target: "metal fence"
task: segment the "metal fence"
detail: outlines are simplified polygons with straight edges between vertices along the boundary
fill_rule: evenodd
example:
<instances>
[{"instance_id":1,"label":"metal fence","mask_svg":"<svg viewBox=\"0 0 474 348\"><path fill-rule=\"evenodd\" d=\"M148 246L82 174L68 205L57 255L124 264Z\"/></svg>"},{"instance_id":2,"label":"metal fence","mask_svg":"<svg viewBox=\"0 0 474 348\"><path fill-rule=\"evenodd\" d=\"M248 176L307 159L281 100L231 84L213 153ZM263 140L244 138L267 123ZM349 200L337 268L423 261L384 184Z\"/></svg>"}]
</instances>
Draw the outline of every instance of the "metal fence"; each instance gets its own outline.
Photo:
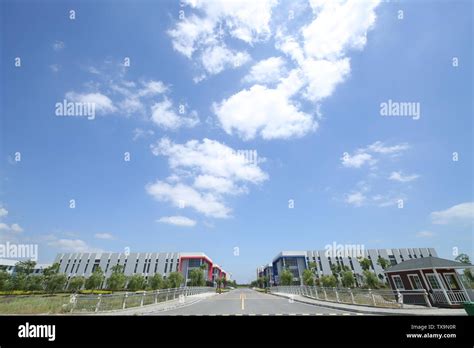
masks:
<instances>
[{"instance_id":1,"label":"metal fence","mask_svg":"<svg viewBox=\"0 0 474 348\"><path fill-rule=\"evenodd\" d=\"M86 313L125 309L159 303L178 299L184 303L186 297L188 296L215 291L215 288L209 287L184 287L180 288L166 289L152 291L132 292L126 292L118 294L81 295L75 294L70 297L70 313Z\"/></svg>"},{"instance_id":2,"label":"metal fence","mask_svg":"<svg viewBox=\"0 0 474 348\"><path fill-rule=\"evenodd\" d=\"M277 286L269 288L272 293L281 293L299 295L319 300L350 304L354 304L378 307L393 308L402 308L406 305L419 305L432 307L428 297L428 293L424 290L403 290L398 291L388 290L377 290L352 288L329 288L310 286Z\"/></svg>"}]
</instances>

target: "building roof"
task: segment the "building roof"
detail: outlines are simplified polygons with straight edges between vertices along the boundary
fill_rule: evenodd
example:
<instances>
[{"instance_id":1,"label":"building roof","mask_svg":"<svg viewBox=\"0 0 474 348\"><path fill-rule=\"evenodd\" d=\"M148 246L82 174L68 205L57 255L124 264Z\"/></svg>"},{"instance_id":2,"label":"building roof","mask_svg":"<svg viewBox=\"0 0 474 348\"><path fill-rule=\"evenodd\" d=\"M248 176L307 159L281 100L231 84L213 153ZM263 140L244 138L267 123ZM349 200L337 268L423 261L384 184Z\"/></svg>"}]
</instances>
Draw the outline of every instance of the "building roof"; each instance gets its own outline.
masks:
<instances>
[{"instance_id":1,"label":"building roof","mask_svg":"<svg viewBox=\"0 0 474 348\"><path fill-rule=\"evenodd\" d=\"M282 251L273 259L273 263L274 262L280 258L285 257L306 257L307 255L306 251Z\"/></svg>"},{"instance_id":2,"label":"building roof","mask_svg":"<svg viewBox=\"0 0 474 348\"><path fill-rule=\"evenodd\" d=\"M445 268L454 269L460 269L472 267L472 265L459 262L451 260L434 257L423 257L404 261L387 269L385 272L393 272L410 270L419 269Z\"/></svg>"}]
</instances>

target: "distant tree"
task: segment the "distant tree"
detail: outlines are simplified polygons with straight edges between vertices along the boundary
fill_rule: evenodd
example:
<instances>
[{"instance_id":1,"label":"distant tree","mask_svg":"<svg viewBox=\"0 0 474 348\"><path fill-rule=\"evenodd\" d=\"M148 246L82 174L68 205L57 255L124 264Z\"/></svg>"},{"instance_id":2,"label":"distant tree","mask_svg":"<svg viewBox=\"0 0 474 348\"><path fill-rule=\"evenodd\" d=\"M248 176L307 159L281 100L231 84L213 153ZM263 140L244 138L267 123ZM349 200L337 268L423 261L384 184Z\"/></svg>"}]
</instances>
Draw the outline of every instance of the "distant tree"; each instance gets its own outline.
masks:
<instances>
[{"instance_id":1,"label":"distant tree","mask_svg":"<svg viewBox=\"0 0 474 348\"><path fill-rule=\"evenodd\" d=\"M100 288L104 279L103 270L99 267L97 267L91 275L86 279L85 283L85 287L87 290L91 290L98 289Z\"/></svg>"},{"instance_id":2,"label":"distant tree","mask_svg":"<svg viewBox=\"0 0 474 348\"><path fill-rule=\"evenodd\" d=\"M189 273L190 283L191 286L204 286L205 284L205 282L204 273L202 269L193 268Z\"/></svg>"},{"instance_id":3,"label":"distant tree","mask_svg":"<svg viewBox=\"0 0 474 348\"><path fill-rule=\"evenodd\" d=\"M162 275L158 273L156 273L150 278L149 279L149 285L152 290L157 290L163 288L164 283Z\"/></svg>"},{"instance_id":4,"label":"distant tree","mask_svg":"<svg viewBox=\"0 0 474 348\"><path fill-rule=\"evenodd\" d=\"M303 272L303 284L309 286L313 286L314 284L314 276L313 272L309 269L305 269Z\"/></svg>"},{"instance_id":5,"label":"distant tree","mask_svg":"<svg viewBox=\"0 0 474 348\"><path fill-rule=\"evenodd\" d=\"M3 270L1 271L0 272L0 291L5 291L9 290L10 283L11 279L11 275L7 272Z\"/></svg>"},{"instance_id":6,"label":"distant tree","mask_svg":"<svg viewBox=\"0 0 474 348\"><path fill-rule=\"evenodd\" d=\"M109 290L118 291L123 290L125 287L127 278L123 272L124 266L120 265L116 265L112 267L112 272L110 276L107 280L107 287Z\"/></svg>"},{"instance_id":7,"label":"distant tree","mask_svg":"<svg viewBox=\"0 0 474 348\"><path fill-rule=\"evenodd\" d=\"M69 280L68 289L69 290L73 292L77 292L77 291L81 290L84 285L85 281L85 278L82 276L76 276L74 277L73 277Z\"/></svg>"},{"instance_id":8,"label":"distant tree","mask_svg":"<svg viewBox=\"0 0 474 348\"><path fill-rule=\"evenodd\" d=\"M12 276L10 285L12 290L27 290L27 277L26 273L22 272L20 273L16 273Z\"/></svg>"},{"instance_id":9,"label":"distant tree","mask_svg":"<svg viewBox=\"0 0 474 348\"><path fill-rule=\"evenodd\" d=\"M321 283L323 287L336 287L337 283L337 280L335 276L333 275L324 275L322 276L321 277Z\"/></svg>"},{"instance_id":10,"label":"distant tree","mask_svg":"<svg viewBox=\"0 0 474 348\"><path fill-rule=\"evenodd\" d=\"M372 272L368 270L364 270L363 273L365 285L369 288L376 289L380 287L380 282L376 275Z\"/></svg>"},{"instance_id":11,"label":"distant tree","mask_svg":"<svg viewBox=\"0 0 474 348\"><path fill-rule=\"evenodd\" d=\"M129 278L127 286L127 289L131 291L136 291L145 289L146 285L146 281L143 275L137 274L130 276Z\"/></svg>"},{"instance_id":12,"label":"distant tree","mask_svg":"<svg viewBox=\"0 0 474 348\"><path fill-rule=\"evenodd\" d=\"M352 287L354 284L354 276L352 272L350 271L344 271L342 274L341 279L342 285L345 287Z\"/></svg>"},{"instance_id":13,"label":"distant tree","mask_svg":"<svg viewBox=\"0 0 474 348\"><path fill-rule=\"evenodd\" d=\"M370 260L367 258L360 258L359 261L359 263L364 271L369 271L371 267L371 260Z\"/></svg>"},{"instance_id":14,"label":"distant tree","mask_svg":"<svg viewBox=\"0 0 474 348\"><path fill-rule=\"evenodd\" d=\"M26 260L28 261L20 261L16 263L15 268L15 273L18 274L28 275L32 273L33 273L34 269L36 265L36 262L31 260Z\"/></svg>"},{"instance_id":15,"label":"distant tree","mask_svg":"<svg viewBox=\"0 0 474 348\"><path fill-rule=\"evenodd\" d=\"M258 284L259 289L260 288L264 288L265 280L264 276L260 276L257 280Z\"/></svg>"},{"instance_id":16,"label":"distant tree","mask_svg":"<svg viewBox=\"0 0 474 348\"><path fill-rule=\"evenodd\" d=\"M309 261L308 266L311 271L313 275L313 284L316 285L317 281L318 268L318 264L315 262L310 262Z\"/></svg>"},{"instance_id":17,"label":"distant tree","mask_svg":"<svg viewBox=\"0 0 474 348\"><path fill-rule=\"evenodd\" d=\"M168 286L171 288L179 288L184 282L184 276L179 272L174 272L170 273L167 279L168 283Z\"/></svg>"},{"instance_id":18,"label":"distant tree","mask_svg":"<svg viewBox=\"0 0 474 348\"><path fill-rule=\"evenodd\" d=\"M281 273L280 278L281 285L283 285L287 286L292 284L293 282L293 274L288 269L284 269Z\"/></svg>"},{"instance_id":19,"label":"distant tree","mask_svg":"<svg viewBox=\"0 0 474 348\"><path fill-rule=\"evenodd\" d=\"M40 291L44 290L44 276L40 275L37 275L31 274L26 277L26 290L31 291Z\"/></svg>"},{"instance_id":20,"label":"distant tree","mask_svg":"<svg viewBox=\"0 0 474 348\"><path fill-rule=\"evenodd\" d=\"M43 270L43 274L45 277L49 277L51 275L58 274L59 272L60 264L58 263L53 263L52 265L48 267Z\"/></svg>"},{"instance_id":21,"label":"distant tree","mask_svg":"<svg viewBox=\"0 0 474 348\"><path fill-rule=\"evenodd\" d=\"M378 265L384 270L386 270L390 265L390 261L386 259L379 256L377 262Z\"/></svg>"},{"instance_id":22,"label":"distant tree","mask_svg":"<svg viewBox=\"0 0 474 348\"><path fill-rule=\"evenodd\" d=\"M337 264L332 264L331 266L331 270L336 280L336 284L339 284L341 281L342 273L350 270L348 266Z\"/></svg>"},{"instance_id":23,"label":"distant tree","mask_svg":"<svg viewBox=\"0 0 474 348\"><path fill-rule=\"evenodd\" d=\"M460 254L455 258L455 260L465 264L471 264L470 259L468 255L464 253ZM467 281L471 283L471 287L474 280L474 276L470 268L465 268L463 272L464 275Z\"/></svg>"},{"instance_id":24,"label":"distant tree","mask_svg":"<svg viewBox=\"0 0 474 348\"><path fill-rule=\"evenodd\" d=\"M66 284L67 280L67 276L64 274L52 274L46 277L45 278L45 290L50 293L52 293L59 292L63 290Z\"/></svg>"}]
</instances>

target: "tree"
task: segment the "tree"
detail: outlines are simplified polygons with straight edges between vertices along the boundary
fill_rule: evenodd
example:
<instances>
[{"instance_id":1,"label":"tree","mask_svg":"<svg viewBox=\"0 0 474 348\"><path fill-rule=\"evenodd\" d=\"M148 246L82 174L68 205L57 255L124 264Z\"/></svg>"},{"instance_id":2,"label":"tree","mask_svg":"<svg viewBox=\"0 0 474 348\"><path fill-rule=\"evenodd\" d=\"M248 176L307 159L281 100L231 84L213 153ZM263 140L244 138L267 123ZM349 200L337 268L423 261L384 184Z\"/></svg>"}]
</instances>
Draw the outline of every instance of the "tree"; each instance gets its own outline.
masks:
<instances>
[{"instance_id":1,"label":"tree","mask_svg":"<svg viewBox=\"0 0 474 348\"><path fill-rule=\"evenodd\" d=\"M31 291L40 291L44 290L44 276L40 275L37 275L31 274L26 277L26 290Z\"/></svg>"},{"instance_id":2,"label":"tree","mask_svg":"<svg viewBox=\"0 0 474 348\"><path fill-rule=\"evenodd\" d=\"M313 272L309 269L305 269L303 272L303 281L304 285L311 286L315 285L314 284L314 276Z\"/></svg>"},{"instance_id":3,"label":"tree","mask_svg":"<svg viewBox=\"0 0 474 348\"><path fill-rule=\"evenodd\" d=\"M365 284L368 288L376 289L380 287L380 282L376 275L372 272L368 270L364 270L363 272Z\"/></svg>"},{"instance_id":4,"label":"tree","mask_svg":"<svg viewBox=\"0 0 474 348\"><path fill-rule=\"evenodd\" d=\"M5 291L9 290L10 283L11 279L11 275L7 272L2 270L1 272L0 270L0 291Z\"/></svg>"},{"instance_id":5,"label":"tree","mask_svg":"<svg viewBox=\"0 0 474 348\"><path fill-rule=\"evenodd\" d=\"M370 262L372 261L366 258L360 258L359 261L359 263L364 271L369 271L370 268L372 263Z\"/></svg>"},{"instance_id":6,"label":"tree","mask_svg":"<svg viewBox=\"0 0 474 348\"><path fill-rule=\"evenodd\" d=\"M135 274L130 277L127 285L127 289L131 291L136 291L145 289L146 283L145 277L139 274Z\"/></svg>"},{"instance_id":7,"label":"tree","mask_svg":"<svg viewBox=\"0 0 474 348\"><path fill-rule=\"evenodd\" d=\"M282 285L291 285L293 281L293 275L288 269L284 269L281 273L280 277L280 281Z\"/></svg>"},{"instance_id":8,"label":"tree","mask_svg":"<svg viewBox=\"0 0 474 348\"><path fill-rule=\"evenodd\" d=\"M379 256L377 262L378 265L381 266L382 269L385 270L390 266L390 261L386 259L381 257L382 256Z\"/></svg>"},{"instance_id":9,"label":"tree","mask_svg":"<svg viewBox=\"0 0 474 348\"><path fill-rule=\"evenodd\" d=\"M43 275L46 277L50 276L51 275L58 274L59 272L60 265L59 263L55 263L50 266L44 269L43 271Z\"/></svg>"},{"instance_id":10,"label":"tree","mask_svg":"<svg viewBox=\"0 0 474 348\"><path fill-rule=\"evenodd\" d=\"M350 271L344 271L342 274L341 279L342 285L345 287L352 287L354 284L354 277L352 272Z\"/></svg>"},{"instance_id":11,"label":"tree","mask_svg":"<svg viewBox=\"0 0 474 348\"><path fill-rule=\"evenodd\" d=\"M316 284L317 282L317 280L318 266L316 262L310 262L309 261L308 266L311 271L313 275L313 284Z\"/></svg>"},{"instance_id":12,"label":"tree","mask_svg":"<svg viewBox=\"0 0 474 348\"><path fill-rule=\"evenodd\" d=\"M336 287L337 283L337 280L335 276L333 275L324 275L322 276L321 277L321 283L323 287Z\"/></svg>"},{"instance_id":13,"label":"tree","mask_svg":"<svg viewBox=\"0 0 474 348\"><path fill-rule=\"evenodd\" d=\"M468 255L464 253L460 254L455 258L455 260L465 264L471 264L470 259ZM474 276L470 268L466 268L463 272L466 279L470 282L474 282Z\"/></svg>"},{"instance_id":14,"label":"tree","mask_svg":"<svg viewBox=\"0 0 474 348\"><path fill-rule=\"evenodd\" d=\"M164 283L162 275L158 273L155 273L149 280L149 285L152 290L157 290L163 288Z\"/></svg>"},{"instance_id":15,"label":"tree","mask_svg":"<svg viewBox=\"0 0 474 348\"><path fill-rule=\"evenodd\" d=\"M190 281L190 285L193 286L204 286L205 284L205 280L203 270L201 269L193 268L189 273Z\"/></svg>"},{"instance_id":16,"label":"tree","mask_svg":"<svg viewBox=\"0 0 474 348\"><path fill-rule=\"evenodd\" d=\"M260 288L264 288L265 280L264 276L260 276L257 280L258 286Z\"/></svg>"},{"instance_id":17,"label":"tree","mask_svg":"<svg viewBox=\"0 0 474 348\"><path fill-rule=\"evenodd\" d=\"M91 290L98 289L100 288L104 278L103 272L101 268L97 267L91 275L86 279L85 283L85 287L87 290Z\"/></svg>"},{"instance_id":18,"label":"tree","mask_svg":"<svg viewBox=\"0 0 474 348\"><path fill-rule=\"evenodd\" d=\"M126 281L126 277L123 273L124 266L120 265L116 265L112 267L112 273L108 279L107 280L107 288L110 290L116 291L123 290L125 287Z\"/></svg>"},{"instance_id":19,"label":"tree","mask_svg":"<svg viewBox=\"0 0 474 348\"><path fill-rule=\"evenodd\" d=\"M23 274L27 276L27 275L32 274L36 265L36 262L31 260L26 260L28 261L20 261L16 263L15 268L15 273L18 274Z\"/></svg>"},{"instance_id":20,"label":"tree","mask_svg":"<svg viewBox=\"0 0 474 348\"><path fill-rule=\"evenodd\" d=\"M336 280L336 284L339 284L343 272L350 271L349 267L344 265L341 266L340 264L334 265L336 264L332 264L331 266L331 270Z\"/></svg>"},{"instance_id":21,"label":"tree","mask_svg":"<svg viewBox=\"0 0 474 348\"><path fill-rule=\"evenodd\" d=\"M50 293L53 293L58 292L63 290L66 284L67 280L67 278L65 274L52 274L47 277L45 277L45 290Z\"/></svg>"},{"instance_id":22,"label":"tree","mask_svg":"<svg viewBox=\"0 0 474 348\"><path fill-rule=\"evenodd\" d=\"M168 283L168 286L171 288L179 288L184 282L184 276L179 272L174 272L170 273L167 279Z\"/></svg>"},{"instance_id":23,"label":"tree","mask_svg":"<svg viewBox=\"0 0 474 348\"><path fill-rule=\"evenodd\" d=\"M85 281L85 278L82 276L75 276L70 279L68 286L68 290L75 292L81 290L84 285Z\"/></svg>"}]
</instances>

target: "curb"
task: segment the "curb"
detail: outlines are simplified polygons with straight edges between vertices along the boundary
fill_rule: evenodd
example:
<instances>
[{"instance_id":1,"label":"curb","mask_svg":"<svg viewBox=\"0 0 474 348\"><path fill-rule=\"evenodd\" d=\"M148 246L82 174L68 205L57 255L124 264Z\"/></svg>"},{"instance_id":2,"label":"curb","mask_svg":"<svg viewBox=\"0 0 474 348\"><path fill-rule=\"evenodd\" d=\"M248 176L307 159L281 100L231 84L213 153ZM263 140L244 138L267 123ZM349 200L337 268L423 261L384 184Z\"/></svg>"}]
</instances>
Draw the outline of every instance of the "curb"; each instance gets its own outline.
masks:
<instances>
[{"instance_id":1,"label":"curb","mask_svg":"<svg viewBox=\"0 0 474 348\"><path fill-rule=\"evenodd\" d=\"M353 308L343 308L336 306L329 304L331 303L325 304L326 303L323 304L305 301L303 300L294 298L293 300L296 302L327 308L344 311L360 313L376 315L400 316L419 316L420 314L404 313L400 313L380 312L363 309ZM281 295L273 293L270 293L271 295L284 298L290 298L289 296Z\"/></svg>"}]
</instances>

